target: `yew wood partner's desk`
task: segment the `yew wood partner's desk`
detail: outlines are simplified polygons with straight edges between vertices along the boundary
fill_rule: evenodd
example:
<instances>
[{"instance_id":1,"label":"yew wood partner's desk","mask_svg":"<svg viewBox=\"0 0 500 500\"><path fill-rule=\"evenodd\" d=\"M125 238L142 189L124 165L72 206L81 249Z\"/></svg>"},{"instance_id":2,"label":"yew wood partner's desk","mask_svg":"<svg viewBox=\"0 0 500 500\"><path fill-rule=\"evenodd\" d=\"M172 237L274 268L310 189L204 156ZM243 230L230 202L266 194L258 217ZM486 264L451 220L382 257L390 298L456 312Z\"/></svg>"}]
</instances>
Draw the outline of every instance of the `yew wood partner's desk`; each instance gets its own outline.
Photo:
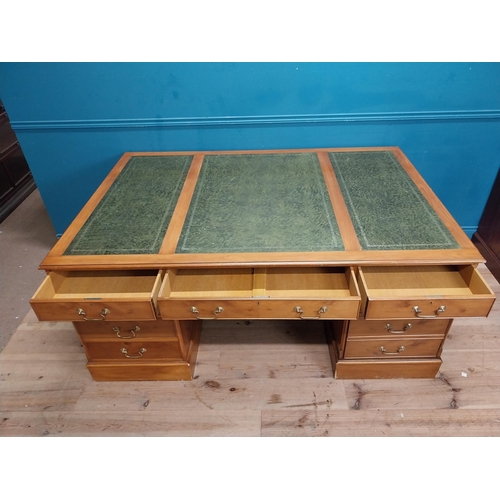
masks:
<instances>
[{"instance_id":1,"label":"yew wood partner's desk","mask_svg":"<svg viewBox=\"0 0 500 500\"><path fill-rule=\"evenodd\" d=\"M225 152L125 153L39 267L49 274L30 302L40 321L72 321L84 345L90 371L95 380L185 380L193 377L202 321L281 319L323 322L336 378L434 377L440 369L442 345L455 317L487 316L496 298L475 267L484 259L398 147L377 148Z\"/></svg>"}]
</instances>

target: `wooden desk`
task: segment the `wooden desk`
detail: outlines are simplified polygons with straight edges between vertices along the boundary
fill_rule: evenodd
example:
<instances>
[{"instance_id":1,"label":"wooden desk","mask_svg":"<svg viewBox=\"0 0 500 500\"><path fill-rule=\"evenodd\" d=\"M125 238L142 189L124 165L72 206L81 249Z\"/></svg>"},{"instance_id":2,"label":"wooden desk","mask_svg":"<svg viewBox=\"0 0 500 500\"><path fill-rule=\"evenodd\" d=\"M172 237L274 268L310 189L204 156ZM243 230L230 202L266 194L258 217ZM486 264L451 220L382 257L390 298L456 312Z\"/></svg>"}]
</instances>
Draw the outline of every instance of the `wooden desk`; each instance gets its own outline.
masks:
<instances>
[{"instance_id":1,"label":"wooden desk","mask_svg":"<svg viewBox=\"0 0 500 500\"><path fill-rule=\"evenodd\" d=\"M84 345L90 371L95 380L187 380L193 376L202 322L230 319L291 319L323 322L336 378L434 377L438 372L443 343L455 317L488 315L496 297L475 268L484 259L398 147L376 148L219 152L125 153L41 264L49 274L30 302L40 321L72 321Z\"/></svg>"}]
</instances>

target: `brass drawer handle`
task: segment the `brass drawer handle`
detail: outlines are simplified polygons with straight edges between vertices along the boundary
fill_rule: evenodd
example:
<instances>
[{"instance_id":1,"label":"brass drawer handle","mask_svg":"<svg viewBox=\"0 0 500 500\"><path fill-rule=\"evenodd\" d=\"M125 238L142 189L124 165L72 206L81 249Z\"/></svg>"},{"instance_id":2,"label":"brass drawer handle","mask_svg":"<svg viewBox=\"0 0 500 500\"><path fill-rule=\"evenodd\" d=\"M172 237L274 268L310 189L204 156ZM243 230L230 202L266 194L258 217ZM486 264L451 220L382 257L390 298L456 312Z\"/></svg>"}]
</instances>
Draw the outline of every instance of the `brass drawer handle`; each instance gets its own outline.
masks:
<instances>
[{"instance_id":1,"label":"brass drawer handle","mask_svg":"<svg viewBox=\"0 0 500 500\"><path fill-rule=\"evenodd\" d=\"M386 328L389 333L394 334L399 334L406 333L406 331L412 327L412 324L411 323L407 323L403 328L402 330L393 330L391 324L386 324Z\"/></svg>"},{"instance_id":2,"label":"brass drawer handle","mask_svg":"<svg viewBox=\"0 0 500 500\"><path fill-rule=\"evenodd\" d=\"M307 317L303 316L304 312L300 306L296 306L295 308L295 312L299 313L299 318L307 320L312 319L320 319L322 314L327 312L328 310L327 306L323 306L319 309L318 314L318 316L314 317Z\"/></svg>"},{"instance_id":3,"label":"brass drawer handle","mask_svg":"<svg viewBox=\"0 0 500 500\"><path fill-rule=\"evenodd\" d=\"M127 349L125 348L121 348L121 353L123 353L127 358L134 359L142 358L144 353L147 351L146 348L143 348L139 349L138 354L139 355L129 355Z\"/></svg>"},{"instance_id":4,"label":"brass drawer handle","mask_svg":"<svg viewBox=\"0 0 500 500\"><path fill-rule=\"evenodd\" d=\"M129 330L132 335L128 336L122 335L120 334L121 330L120 327L116 326L113 326L113 331L116 333L117 337L124 339L128 339L135 338L136 335L135 335L140 329L140 327L139 326L135 326L131 329Z\"/></svg>"},{"instance_id":5,"label":"brass drawer handle","mask_svg":"<svg viewBox=\"0 0 500 500\"><path fill-rule=\"evenodd\" d=\"M106 308L102 309L101 314L101 318L87 318L85 311L83 309L79 308L77 311L78 315L81 315L85 321L103 321L106 319L105 316L110 313L110 310Z\"/></svg>"},{"instance_id":6,"label":"brass drawer handle","mask_svg":"<svg viewBox=\"0 0 500 500\"><path fill-rule=\"evenodd\" d=\"M405 350L405 347L403 346L399 347L397 351L392 353L391 352L387 352L384 346L381 346L380 351L385 355L396 355Z\"/></svg>"},{"instance_id":7,"label":"brass drawer handle","mask_svg":"<svg viewBox=\"0 0 500 500\"><path fill-rule=\"evenodd\" d=\"M427 319L438 317L438 315L446 310L446 306L441 306L436 310L436 314L435 315L431 315L425 316L427 315L421 315L422 311L421 310L418 306L414 306L413 309L415 313L415 317L416 316L420 318Z\"/></svg>"},{"instance_id":8,"label":"brass drawer handle","mask_svg":"<svg viewBox=\"0 0 500 500\"><path fill-rule=\"evenodd\" d=\"M199 316L199 310L194 306L190 308L190 310L196 317L196 318L201 320L205 319L207 320L218 319L218 314L219 314L224 311L223 307L218 307L214 310L213 315L214 313L214 317L212 317L204 318Z\"/></svg>"}]
</instances>

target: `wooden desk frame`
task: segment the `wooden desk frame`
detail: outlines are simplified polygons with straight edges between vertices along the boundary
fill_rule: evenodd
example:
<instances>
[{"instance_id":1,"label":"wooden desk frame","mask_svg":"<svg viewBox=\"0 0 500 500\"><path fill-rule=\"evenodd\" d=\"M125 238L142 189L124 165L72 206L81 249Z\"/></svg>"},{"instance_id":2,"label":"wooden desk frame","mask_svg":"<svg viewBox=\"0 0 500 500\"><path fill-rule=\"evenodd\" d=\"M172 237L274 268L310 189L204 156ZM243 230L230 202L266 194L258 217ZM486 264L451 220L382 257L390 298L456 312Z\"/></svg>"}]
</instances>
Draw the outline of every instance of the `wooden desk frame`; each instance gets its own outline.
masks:
<instances>
[{"instance_id":1,"label":"wooden desk frame","mask_svg":"<svg viewBox=\"0 0 500 500\"><path fill-rule=\"evenodd\" d=\"M342 313L338 316L319 315L325 324L335 375L340 378L413 377L434 377L439 369L442 346L454 317L487 315L496 298L474 268L485 260L398 146L375 148L333 148L253 151L157 152L125 153L40 265L50 275L30 302L40 320L72 320L85 346L91 372L96 380L169 380L192 378L201 329L201 318L225 319L216 313L238 303L230 297L213 311L200 313L205 304L190 307L199 312L187 320L184 315L172 316L168 312L165 280L173 270L251 269L254 274L266 275L266 268L310 268L322 281L324 268L345 268L350 296L360 302L355 314ZM317 155L344 246L343 251L179 254L175 252L205 157L209 155L272 154L278 153L313 153ZM418 250L362 250L329 158L328 152L391 151L459 245L458 249ZM110 255L64 255L66 250L130 159L136 156L193 155L193 159L158 254ZM134 317L134 308L125 309L123 296L133 296L135 282L130 278L130 289L121 290L104 308L104 298L88 296L83 303L103 322L90 323L80 304L83 292L58 298L55 276L60 280L90 271L105 273L114 272L158 272L150 297L152 317ZM422 282L429 283L438 275L451 284L448 288L450 296L439 296L448 312L415 312L423 302L434 303L424 294L410 295L401 284L394 285L396 296L382 297L382 304L396 304L400 309L383 306L380 313L369 316L377 301L366 282L363 270L381 266L395 276L398 270L411 267ZM262 319L263 301L251 296L247 308L226 318ZM113 349L108 321L115 321L112 331L128 331L129 335L113 337L117 352L110 358L96 353ZM158 349L152 358L129 354L128 345L124 347L123 338L133 338L129 344L148 353ZM280 312L275 319L310 317L310 313L300 314L285 302L291 313ZM140 348L135 334L145 330L143 341L150 347ZM393 328L400 335L393 341L392 328L387 328L388 322L402 324ZM300 299L300 291L291 291L292 300ZM122 316L105 313L110 310L122 310ZM363 335L359 334L359 325L364 325ZM273 318L270 305L266 316ZM378 324L380 329L374 332L372 326Z\"/></svg>"}]
</instances>

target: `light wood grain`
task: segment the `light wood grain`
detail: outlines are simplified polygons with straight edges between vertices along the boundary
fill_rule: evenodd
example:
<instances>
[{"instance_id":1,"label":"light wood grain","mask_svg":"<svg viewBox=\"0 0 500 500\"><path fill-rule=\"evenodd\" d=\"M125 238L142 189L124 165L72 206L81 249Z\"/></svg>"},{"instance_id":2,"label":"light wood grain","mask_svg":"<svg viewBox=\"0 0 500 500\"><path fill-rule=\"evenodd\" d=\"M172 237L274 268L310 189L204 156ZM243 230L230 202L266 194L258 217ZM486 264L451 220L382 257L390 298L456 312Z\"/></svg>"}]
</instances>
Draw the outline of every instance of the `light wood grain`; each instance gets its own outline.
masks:
<instances>
[{"instance_id":1,"label":"light wood grain","mask_svg":"<svg viewBox=\"0 0 500 500\"><path fill-rule=\"evenodd\" d=\"M333 376L321 321L237 321L203 322L194 381L94 382L86 367L86 357L78 336L69 322L38 322L34 313L30 312L0 355L0 435L9 436L500 436L500 305L497 301L487 318L459 318L454 320L441 355L443 362L435 379L335 380ZM495 294L500 294L500 286L482 264L478 269Z\"/></svg>"},{"instance_id":2,"label":"light wood grain","mask_svg":"<svg viewBox=\"0 0 500 500\"><path fill-rule=\"evenodd\" d=\"M350 250L360 251L361 247L358 239L346 205L327 152L318 152L318 157L327 188L341 234L345 249Z\"/></svg>"},{"instance_id":3,"label":"light wood grain","mask_svg":"<svg viewBox=\"0 0 500 500\"><path fill-rule=\"evenodd\" d=\"M301 252L226 253L194 254L161 254L133 255L133 261L130 255L115 255L111 256L101 255L71 256L54 256L50 254L44 259L39 268L46 270L63 270L94 269L98 270L123 269L152 269L178 267L190 268L258 266L262 267L271 266L283 267L290 266L300 267L319 266L386 265L443 264L455 263L476 265L485 261L477 249L468 249L424 250L396 250L389 252L383 250L361 251Z\"/></svg>"},{"instance_id":4,"label":"light wood grain","mask_svg":"<svg viewBox=\"0 0 500 500\"><path fill-rule=\"evenodd\" d=\"M174 253L178 243L182 229L196 185L203 161L203 155L195 154L192 163L181 192L169 226L165 234L163 242L159 252L161 254L167 254Z\"/></svg>"}]
</instances>

